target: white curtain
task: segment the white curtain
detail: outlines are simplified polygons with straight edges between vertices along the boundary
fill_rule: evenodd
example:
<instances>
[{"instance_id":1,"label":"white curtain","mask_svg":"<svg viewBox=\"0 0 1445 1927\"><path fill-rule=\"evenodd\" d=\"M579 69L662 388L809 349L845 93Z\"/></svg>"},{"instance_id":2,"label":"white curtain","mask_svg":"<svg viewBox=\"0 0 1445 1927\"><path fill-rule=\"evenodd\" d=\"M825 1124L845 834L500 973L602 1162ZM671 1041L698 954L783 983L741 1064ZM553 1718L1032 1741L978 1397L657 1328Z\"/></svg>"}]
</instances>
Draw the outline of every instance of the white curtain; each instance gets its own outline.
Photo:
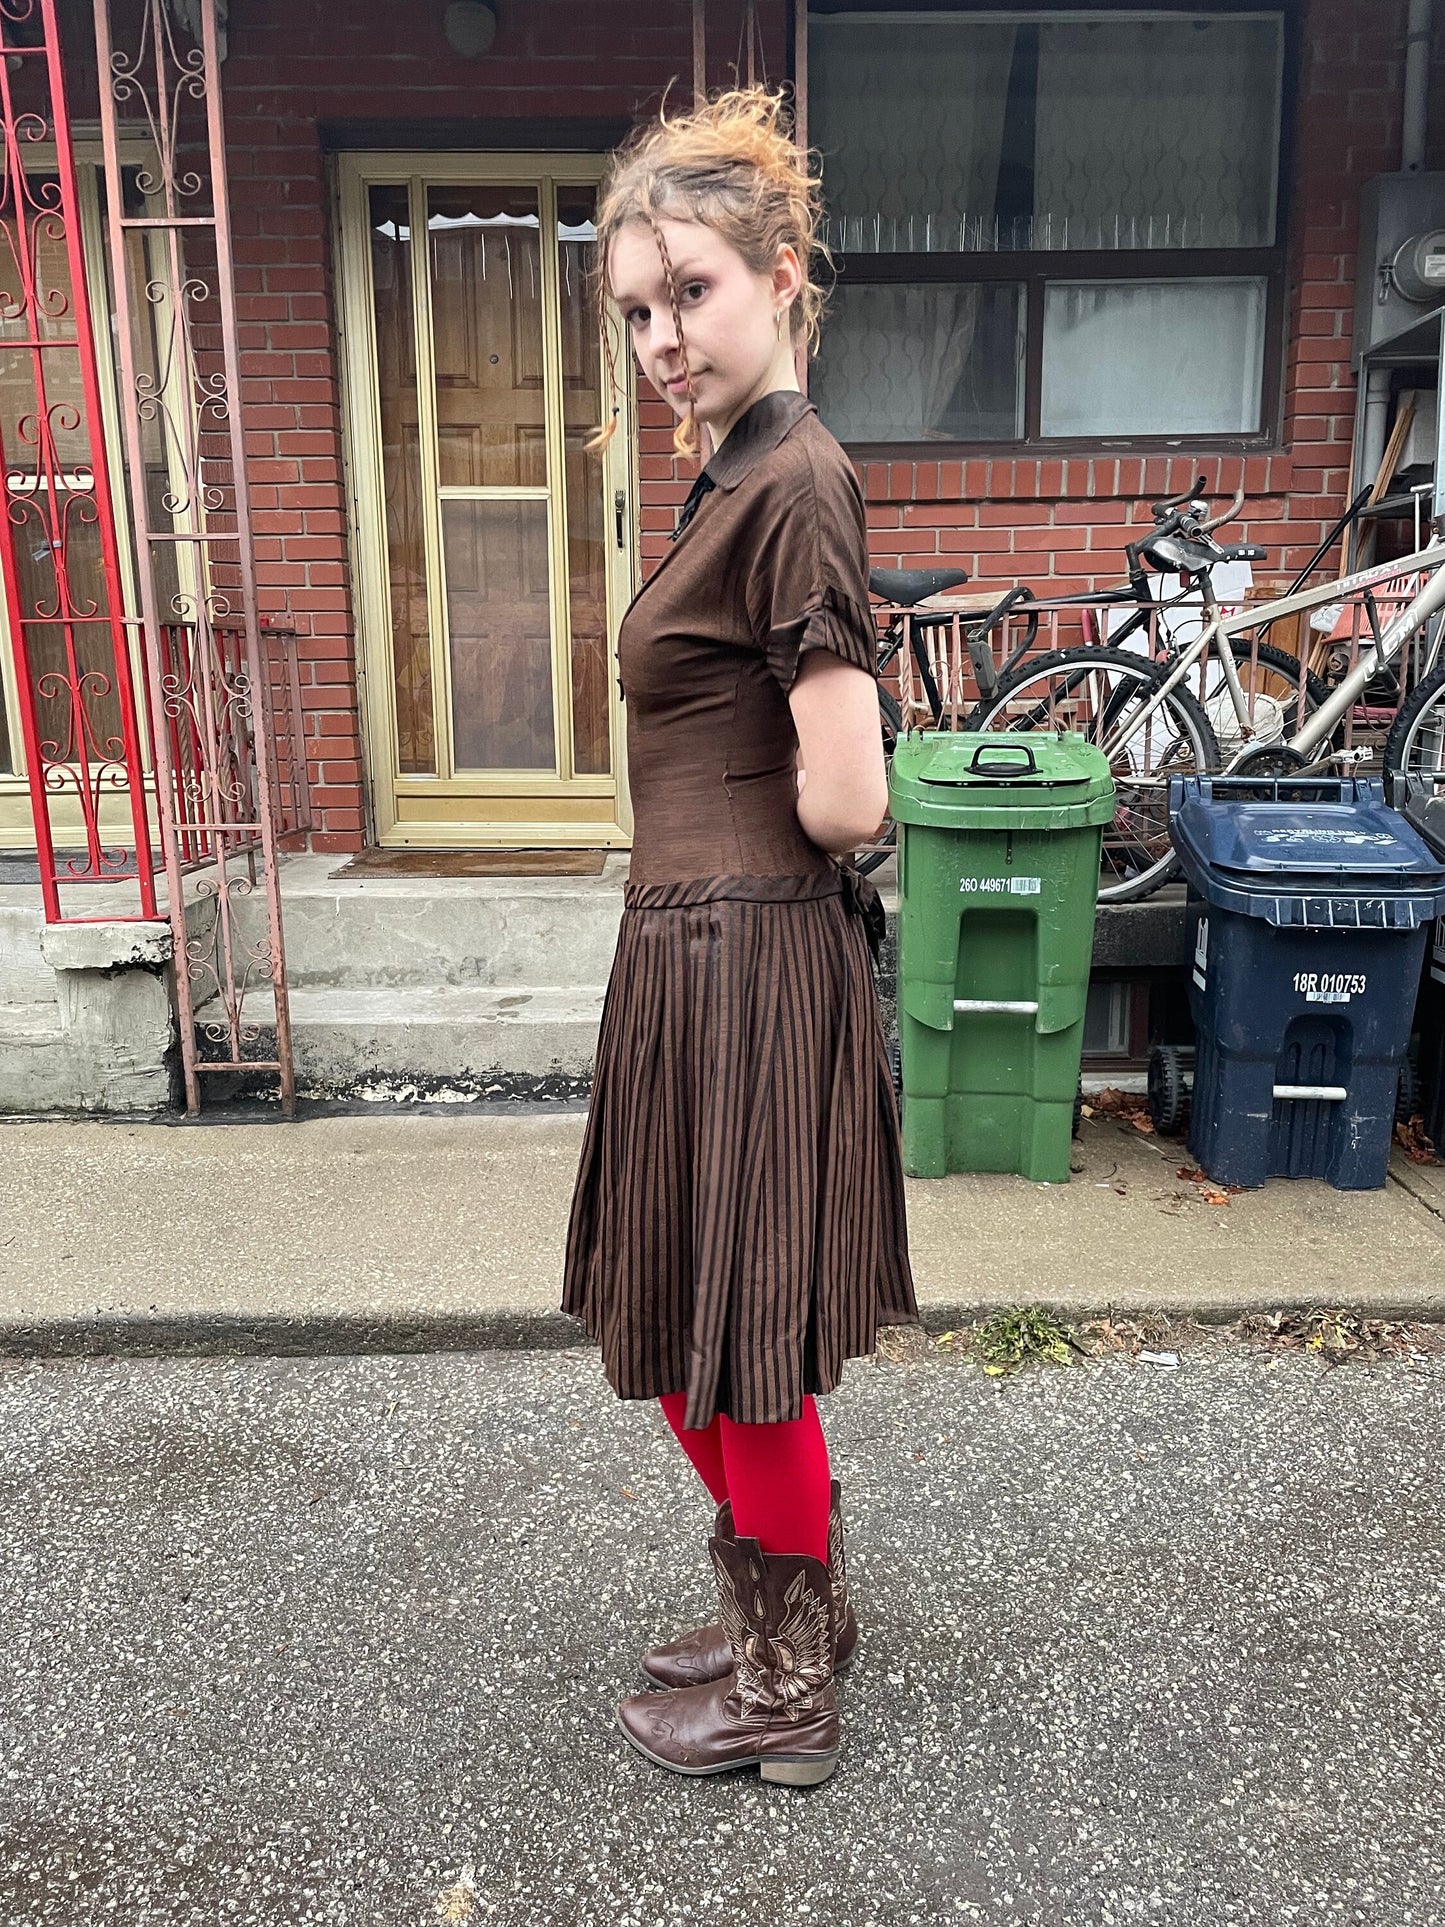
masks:
<instances>
[{"instance_id":1,"label":"white curtain","mask_svg":"<svg viewBox=\"0 0 1445 1927\"><path fill-rule=\"evenodd\" d=\"M810 23L810 139L822 151L827 240L847 252L957 252L995 245L994 222L1004 117L1016 33L1012 25L954 20L881 22L822 16ZM836 307L827 332L820 407L836 433L852 439L948 436L944 417L972 351L980 298L977 287L932 285L913 289L855 288ZM846 371L852 366L873 391L862 394Z\"/></svg>"},{"instance_id":2,"label":"white curtain","mask_svg":"<svg viewBox=\"0 0 1445 1927\"><path fill-rule=\"evenodd\" d=\"M1056 283L1047 289L1045 304L1041 432L1046 436L1089 438L1105 435L1248 433L1258 430L1267 288L1262 278L1237 277L1228 279L1114 283Z\"/></svg>"},{"instance_id":3,"label":"white curtain","mask_svg":"<svg viewBox=\"0 0 1445 1927\"><path fill-rule=\"evenodd\" d=\"M1278 19L1220 16L1124 21L1045 22L1040 26L1035 162L1034 248L1228 248L1272 245L1281 41Z\"/></svg>"},{"instance_id":4,"label":"white curtain","mask_svg":"<svg viewBox=\"0 0 1445 1927\"><path fill-rule=\"evenodd\" d=\"M947 17L899 22L824 16L810 22L810 140L821 150L829 242L852 251L955 251L991 240L1005 107L1016 33L1012 25L970 23Z\"/></svg>"},{"instance_id":5,"label":"white curtain","mask_svg":"<svg viewBox=\"0 0 1445 1927\"><path fill-rule=\"evenodd\" d=\"M831 432L846 441L1009 439L1018 434L1019 290L1013 283L977 285L856 284L839 287L824 327L822 347L810 389Z\"/></svg>"}]
</instances>

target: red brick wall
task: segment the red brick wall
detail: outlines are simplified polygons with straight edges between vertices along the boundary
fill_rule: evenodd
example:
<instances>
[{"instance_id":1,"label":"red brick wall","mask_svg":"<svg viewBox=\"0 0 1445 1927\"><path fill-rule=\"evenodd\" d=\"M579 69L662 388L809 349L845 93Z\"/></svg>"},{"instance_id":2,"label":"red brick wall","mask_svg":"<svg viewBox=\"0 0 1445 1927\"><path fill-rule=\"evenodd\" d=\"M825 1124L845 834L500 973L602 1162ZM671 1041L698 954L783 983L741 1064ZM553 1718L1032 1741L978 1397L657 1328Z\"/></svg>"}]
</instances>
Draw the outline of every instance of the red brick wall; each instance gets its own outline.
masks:
<instances>
[{"instance_id":1,"label":"red brick wall","mask_svg":"<svg viewBox=\"0 0 1445 1927\"><path fill-rule=\"evenodd\" d=\"M502 0L495 48L476 65L458 62L443 45L440 6L403 15L376 0L338 9L317 0L254 0L233 12L225 77L242 333L242 365L262 604L301 630L308 731L319 823L316 848L351 849L363 841L364 817L326 203L319 120L627 116L652 107L668 78L691 75L690 18L682 3L641 9L631 0ZM1116 581L1122 546L1147 497L1175 491L1203 472L1212 492L1230 493L1242 474L1251 500L1245 534L1270 546L1272 567L1302 560L1344 502L1354 400L1349 358L1357 185L1397 162L1405 0L1313 0L1306 34L1297 123L1284 447L1266 457L869 463L862 469L875 561L885 565L958 564L985 583ZM692 476L671 455L671 411L648 391L640 419L644 567L656 558ZM737 49L740 6L710 0L710 78L717 83ZM782 0L766 8L767 66L776 76L784 70Z\"/></svg>"}]
</instances>

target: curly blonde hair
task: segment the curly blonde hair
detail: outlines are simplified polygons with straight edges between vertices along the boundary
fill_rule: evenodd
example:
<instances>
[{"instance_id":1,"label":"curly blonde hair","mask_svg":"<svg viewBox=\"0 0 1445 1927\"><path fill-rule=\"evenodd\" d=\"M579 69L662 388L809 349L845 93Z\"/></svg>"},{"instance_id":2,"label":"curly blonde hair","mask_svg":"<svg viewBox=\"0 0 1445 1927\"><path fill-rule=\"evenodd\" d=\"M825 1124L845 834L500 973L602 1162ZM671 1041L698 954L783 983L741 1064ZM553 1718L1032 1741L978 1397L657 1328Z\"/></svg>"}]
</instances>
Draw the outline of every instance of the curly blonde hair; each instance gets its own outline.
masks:
<instances>
[{"instance_id":1,"label":"curly blonde hair","mask_svg":"<svg viewBox=\"0 0 1445 1927\"><path fill-rule=\"evenodd\" d=\"M677 454L695 456L701 451L693 388L670 254L658 223L659 216L696 220L719 233L757 274L772 271L781 245L792 246L804 271L803 285L788 311L792 340L804 339L809 357L817 352L825 295L813 276L814 257L832 261L817 232L821 208L821 185L811 166L814 156L794 144L785 99L760 85L723 92L682 116L669 118L665 102L657 120L640 126L616 152L603 184L596 217L595 281L599 323L614 395L620 389L607 308L607 265L611 243L625 222L645 219L656 239L667 280L689 400L688 414L676 424L673 439ZM616 432L617 406L586 446L600 451Z\"/></svg>"}]
</instances>

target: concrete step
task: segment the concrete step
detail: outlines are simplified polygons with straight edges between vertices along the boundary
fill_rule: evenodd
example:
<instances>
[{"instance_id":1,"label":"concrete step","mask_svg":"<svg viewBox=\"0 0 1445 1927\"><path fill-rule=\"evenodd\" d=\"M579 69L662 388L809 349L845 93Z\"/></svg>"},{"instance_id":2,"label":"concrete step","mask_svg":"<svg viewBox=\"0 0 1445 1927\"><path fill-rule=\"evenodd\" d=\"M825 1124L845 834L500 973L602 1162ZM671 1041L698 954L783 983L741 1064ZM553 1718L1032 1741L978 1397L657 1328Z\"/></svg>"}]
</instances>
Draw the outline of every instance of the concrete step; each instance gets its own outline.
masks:
<instances>
[{"instance_id":1,"label":"concrete step","mask_svg":"<svg viewBox=\"0 0 1445 1927\"><path fill-rule=\"evenodd\" d=\"M55 973L42 954L40 941L45 922L36 891L24 891L8 886L0 890L0 1014L12 1006L54 1009L58 1000Z\"/></svg>"},{"instance_id":2,"label":"concrete step","mask_svg":"<svg viewBox=\"0 0 1445 1927\"><path fill-rule=\"evenodd\" d=\"M585 1099L590 1086L605 988L612 968L630 858L625 853L607 858L601 876L585 878L419 878L335 876L341 860L334 856L291 856L281 868L282 912L298 1088L306 1095L440 1101L504 1096ZM274 1015L268 993L247 997L244 1019L263 1033L246 1053L264 1058L274 1052ZM233 899L244 939L254 946L265 933L264 897ZM877 881L892 905L892 865ZM200 1030L215 1015L215 1005L196 1013Z\"/></svg>"},{"instance_id":3,"label":"concrete step","mask_svg":"<svg viewBox=\"0 0 1445 1927\"><path fill-rule=\"evenodd\" d=\"M72 1081L70 1061L61 1027L58 1005L6 1003L0 998L0 1113L38 1113L71 1103Z\"/></svg>"},{"instance_id":4,"label":"concrete step","mask_svg":"<svg viewBox=\"0 0 1445 1927\"><path fill-rule=\"evenodd\" d=\"M584 1097L590 1084L604 994L603 985L575 988L482 988L441 985L293 987L289 999L298 1086L304 1095L469 1101L481 1097ZM262 1031L247 1055L267 1056L274 1048L274 1009L269 992L253 992L244 1002L244 1021ZM215 1017L214 1003L196 1012L198 1028Z\"/></svg>"},{"instance_id":5,"label":"concrete step","mask_svg":"<svg viewBox=\"0 0 1445 1927\"><path fill-rule=\"evenodd\" d=\"M332 877L341 860L335 856L292 857L282 868L282 918L289 984L299 988L397 988L406 986L528 989L540 980L555 985L605 984L615 946L629 858L609 857L602 876L594 878L453 878ZM254 943L265 927L265 896L233 899L247 939Z\"/></svg>"}]
</instances>

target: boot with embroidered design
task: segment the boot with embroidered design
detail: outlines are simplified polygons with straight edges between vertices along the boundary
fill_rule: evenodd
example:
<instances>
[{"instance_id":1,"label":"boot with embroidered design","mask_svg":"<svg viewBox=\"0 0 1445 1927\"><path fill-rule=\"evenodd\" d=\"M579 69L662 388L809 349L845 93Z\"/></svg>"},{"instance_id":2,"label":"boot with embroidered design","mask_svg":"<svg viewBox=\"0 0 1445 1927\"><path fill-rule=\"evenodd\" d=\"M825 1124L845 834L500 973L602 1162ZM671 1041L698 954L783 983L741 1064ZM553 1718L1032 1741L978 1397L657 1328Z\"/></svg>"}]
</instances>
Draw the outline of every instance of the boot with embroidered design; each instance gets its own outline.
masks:
<instances>
[{"instance_id":1,"label":"boot with embroidered design","mask_svg":"<svg viewBox=\"0 0 1445 1927\"><path fill-rule=\"evenodd\" d=\"M834 1609L828 1566L804 1554L765 1555L756 1539L715 1537L708 1543L717 1579L721 1622L731 1663L725 1676L711 1682L633 1695L619 1705L618 1721L627 1738L653 1763L684 1775L706 1775L757 1765L764 1780L800 1787L820 1783L833 1773L839 1750L839 1727L834 1676Z\"/></svg>"},{"instance_id":2,"label":"boot with embroidered design","mask_svg":"<svg viewBox=\"0 0 1445 1927\"><path fill-rule=\"evenodd\" d=\"M682 1635L678 1640L646 1650L640 1665L649 1686L669 1688L703 1683L724 1677L734 1663L722 1626L715 1622ZM840 1482L832 1480L828 1544L828 1568L835 1615L835 1670L841 1672L851 1663L858 1639L857 1624L847 1586L841 1505ZM734 1538L731 1502L724 1502L717 1512L716 1536Z\"/></svg>"}]
</instances>

